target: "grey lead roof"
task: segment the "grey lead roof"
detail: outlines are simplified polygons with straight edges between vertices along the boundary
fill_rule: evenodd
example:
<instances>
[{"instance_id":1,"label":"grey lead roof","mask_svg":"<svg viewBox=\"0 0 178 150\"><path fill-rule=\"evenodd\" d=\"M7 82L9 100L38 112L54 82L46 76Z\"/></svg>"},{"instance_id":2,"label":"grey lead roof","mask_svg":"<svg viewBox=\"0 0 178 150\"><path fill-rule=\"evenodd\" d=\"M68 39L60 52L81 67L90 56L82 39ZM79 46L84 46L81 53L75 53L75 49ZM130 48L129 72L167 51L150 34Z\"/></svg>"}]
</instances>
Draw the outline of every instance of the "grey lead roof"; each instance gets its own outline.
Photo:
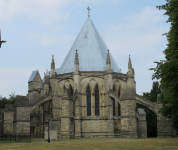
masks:
<instances>
[{"instance_id":1,"label":"grey lead roof","mask_svg":"<svg viewBox=\"0 0 178 150\"><path fill-rule=\"evenodd\" d=\"M78 50L79 62L79 71L105 71L106 69L106 65L107 51L108 49L100 35L89 16L80 32L71 48L66 57L60 68L56 70L57 74L61 74L65 73L74 72L74 61L76 49ZM111 65L111 71L121 73L121 72L114 59L110 53Z\"/></svg>"},{"instance_id":2,"label":"grey lead roof","mask_svg":"<svg viewBox=\"0 0 178 150\"><path fill-rule=\"evenodd\" d=\"M39 73L37 69L36 71L33 71L28 81L29 82L33 81L37 73Z\"/></svg>"}]
</instances>

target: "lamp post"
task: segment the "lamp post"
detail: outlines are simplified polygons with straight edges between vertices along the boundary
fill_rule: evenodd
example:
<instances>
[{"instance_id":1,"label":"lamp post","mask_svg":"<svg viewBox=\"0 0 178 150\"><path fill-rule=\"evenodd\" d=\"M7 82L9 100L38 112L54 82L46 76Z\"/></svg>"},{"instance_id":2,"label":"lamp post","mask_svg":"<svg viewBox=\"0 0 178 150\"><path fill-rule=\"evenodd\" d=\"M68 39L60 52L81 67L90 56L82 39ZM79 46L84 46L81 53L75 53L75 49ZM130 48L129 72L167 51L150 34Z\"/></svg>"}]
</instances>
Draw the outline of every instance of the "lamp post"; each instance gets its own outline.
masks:
<instances>
[{"instance_id":1,"label":"lamp post","mask_svg":"<svg viewBox=\"0 0 178 150\"><path fill-rule=\"evenodd\" d=\"M50 115L47 115L48 125L48 143L50 143L50 139L49 128L50 119Z\"/></svg>"}]
</instances>

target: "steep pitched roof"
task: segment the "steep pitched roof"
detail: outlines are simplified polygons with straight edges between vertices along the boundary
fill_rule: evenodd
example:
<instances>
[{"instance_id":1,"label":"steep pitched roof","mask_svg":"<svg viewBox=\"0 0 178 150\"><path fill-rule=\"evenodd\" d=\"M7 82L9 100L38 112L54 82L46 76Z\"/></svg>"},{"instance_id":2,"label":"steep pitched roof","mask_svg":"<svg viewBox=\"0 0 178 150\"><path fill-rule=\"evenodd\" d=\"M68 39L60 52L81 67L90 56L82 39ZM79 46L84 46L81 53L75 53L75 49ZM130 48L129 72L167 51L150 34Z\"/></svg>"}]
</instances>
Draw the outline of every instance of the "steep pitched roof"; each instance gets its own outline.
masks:
<instances>
[{"instance_id":1,"label":"steep pitched roof","mask_svg":"<svg viewBox=\"0 0 178 150\"><path fill-rule=\"evenodd\" d=\"M35 78L36 74L39 73L38 70L34 71L33 71L28 81L28 82L32 82ZM40 75L41 74L39 74L39 75ZM40 76L40 78L41 78L41 77Z\"/></svg>"},{"instance_id":2,"label":"steep pitched roof","mask_svg":"<svg viewBox=\"0 0 178 150\"><path fill-rule=\"evenodd\" d=\"M106 69L106 65L107 51L108 49L100 35L93 23L90 17L88 17L83 27L80 32L71 48L66 57L60 68L61 69L56 70L57 74L61 74L65 73L74 72L74 61L76 49L78 50L79 62L79 71L105 71ZM117 72L121 73L121 72L114 59L110 53L111 62L111 66L112 72Z\"/></svg>"}]
</instances>

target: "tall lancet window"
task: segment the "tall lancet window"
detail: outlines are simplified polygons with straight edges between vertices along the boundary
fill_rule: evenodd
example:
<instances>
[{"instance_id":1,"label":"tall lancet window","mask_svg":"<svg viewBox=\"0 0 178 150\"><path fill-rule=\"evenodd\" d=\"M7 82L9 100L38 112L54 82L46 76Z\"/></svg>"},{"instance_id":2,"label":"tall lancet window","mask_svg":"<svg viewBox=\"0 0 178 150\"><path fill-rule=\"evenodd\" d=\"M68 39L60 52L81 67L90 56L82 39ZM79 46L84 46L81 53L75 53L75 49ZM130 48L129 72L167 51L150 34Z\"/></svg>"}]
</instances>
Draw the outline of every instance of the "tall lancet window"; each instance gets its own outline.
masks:
<instances>
[{"instance_id":1,"label":"tall lancet window","mask_svg":"<svg viewBox=\"0 0 178 150\"><path fill-rule=\"evenodd\" d=\"M121 116L121 112L120 105L118 102L118 116Z\"/></svg>"},{"instance_id":2,"label":"tall lancet window","mask_svg":"<svg viewBox=\"0 0 178 150\"><path fill-rule=\"evenodd\" d=\"M98 116L99 114L99 92L98 85L96 85L95 90L95 116Z\"/></svg>"},{"instance_id":3,"label":"tall lancet window","mask_svg":"<svg viewBox=\"0 0 178 150\"><path fill-rule=\"evenodd\" d=\"M87 116L91 116L91 93L89 85L88 84L86 92L87 104Z\"/></svg>"},{"instance_id":4,"label":"tall lancet window","mask_svg":"<svg viewBox=\"0 0 178 150\"><path fill-rule=\"evenodd\" d=\"M112 96L111 98L113 102L113 116L115 116L115 100Z\"/></svg>"},{"instance_id":5,"label":"tall lancet window","mask_svg":"<svg viewBox=\"0 0 178 150\"><path fill-rule=\"evenodd\" d=\"M118 105L118 116L121 116L121 110L119 102ZM120 88L119 86L118 95L120 97L121 97L120 94Z\"/></svg>"},{"instance_id":6,"label":"tall lancet window","mask_svg":"<svg viewBox=\"0 0 178 150\"><path fill-rule=\"evenodd\" d=\"M120 88L119 86L118 93L119 98L120 96Z\"/></svg>"},{"instance_id":7,"label":"tall lancet window","mask_svg":"<svg viewBox=\"0 0 178 150\"><path fill-rule=\"evenodd\" d=\"M71 95L73 96L73 89L71 85L70 85L69 89L70 88Z\"/></svg>"},{"instance_id":8,"label":"tall lancet window","mask_svg":"<svg viewBox=\"0 0 178 150\"><path fill-rule=\"evenodd\" d=\"M113 116L115 116L115 99L113 98L111 98L113 102ZM115 84L113 87L113 91L117 94L117 90Z\"/></svg>"}]
</instances>

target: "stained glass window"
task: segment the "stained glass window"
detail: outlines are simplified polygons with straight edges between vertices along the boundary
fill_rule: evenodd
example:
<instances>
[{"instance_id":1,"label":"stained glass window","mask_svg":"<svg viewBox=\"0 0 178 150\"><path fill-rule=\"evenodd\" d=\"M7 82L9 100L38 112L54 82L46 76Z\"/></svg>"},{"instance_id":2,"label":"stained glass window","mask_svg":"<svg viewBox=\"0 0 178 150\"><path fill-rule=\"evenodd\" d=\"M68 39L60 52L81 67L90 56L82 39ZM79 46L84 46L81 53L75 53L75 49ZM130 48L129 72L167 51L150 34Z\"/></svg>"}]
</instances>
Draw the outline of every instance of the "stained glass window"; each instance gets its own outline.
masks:
<instances>
[{"instance_id":1,"label":"stained glass window","mask_svg":"<svg viewBox=\"0 0 178 150\"><path fill-rule=\"evenodd\" d=\"M87 116L91 116L91 93L90 88L91 87L87 86L87 91L85 92L87 92L86 96L87 100Z\"/></svg>"},{"instance_id":2,"label":"stained glass window","mask_svg":"<svg viewBox=\"0 0 178 150\"><path fill-rule=\"evenodd\" d=\"M120 104L118 102L118 116L121 116Z\"/></svg>"},{"instance_id":3,"label":"stained glass window","mask_svg":"<svg viewBox=\"0 0 178 150\"><path fill-rule=\"evenodd\" d=\"M118 116L121 116L121 110L119 102L118 105ZM120 88L119 86L118 95L120 98Z\"/></svg>"},{"instance_id":4,"label":"stained glass window","mask_svg":"<svg viewBox=\"0 0 178 150\"><path fill-rule=\"evenodd\" d=\"M113 102L113 116L115 116L115 99L111 97L111 98Z\"/></svg>"},{"instance_id":5,"label":"stained glass window","mask_svg":"<svg viewBox=\"0 0 178 150\"><path fill-rule=\"evenodd\" d=\"M120 98L120 87L118 91L118 95Z\"/></svg>"},{"instance_id":6,"label":"stained glass window","mask_svg":"<svg viewBox=\"0 0 178 150\"><path fill-rule=\"evenodd\" d=\"M95 91L95 114L96 116L99 115L99 91L98 86L96 86Z\"/></svg>"},{"instance_id":7,"label":"stained glass window","mask_svg":"<svg viewBox=\"0 0 178 150\"><path fill-rule=\"evenodd\" d=\"M71 85L70 86L71 95L73 96L73 89Z\"/></svg>"}]
</instances>

